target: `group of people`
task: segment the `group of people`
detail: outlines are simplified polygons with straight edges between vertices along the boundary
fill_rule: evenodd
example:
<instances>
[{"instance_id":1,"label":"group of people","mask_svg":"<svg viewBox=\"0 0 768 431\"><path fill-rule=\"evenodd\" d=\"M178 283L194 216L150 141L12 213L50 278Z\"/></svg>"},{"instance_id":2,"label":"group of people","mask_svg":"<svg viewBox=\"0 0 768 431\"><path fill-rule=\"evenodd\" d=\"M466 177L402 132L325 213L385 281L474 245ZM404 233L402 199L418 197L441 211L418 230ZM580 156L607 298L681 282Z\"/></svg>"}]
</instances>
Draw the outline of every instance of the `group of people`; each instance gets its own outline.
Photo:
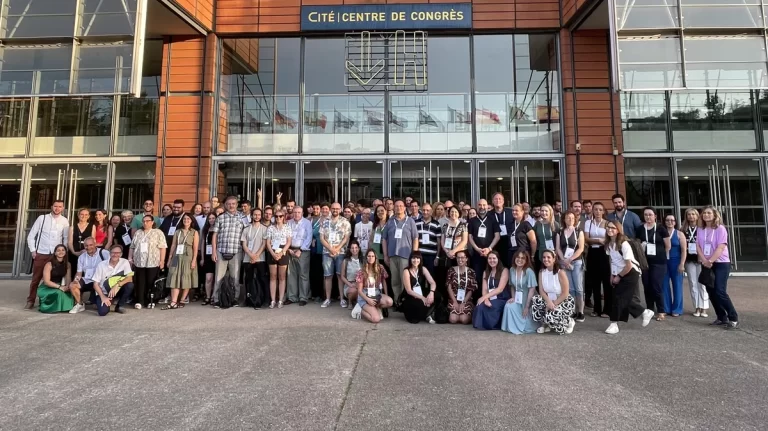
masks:
<instances>
[{"instance_id":1,"label":"group of people","mask_svg":"<svg viewBox=\"0 0 768 431\"><path fill-rule=\"evenodd\" d=\"M532 207L525 201L506 208L503 194L493 194L490 204L481 198L475 208L462 202L421 203L412 198L399 199L381 198L372 202L314 203L305 209L278 194L274 203L266 206L259 190L257 204L230 196L220 203L216 197L185 212L185 201L177 200L156 217L153 200L147 199L141 214L124 211L108 220L108 211L82 208L72 227L63 215L64 203L57 200L49 213L38 217L29 233L28 245L33 257L32 278L26 308L31 310L39 296L40 311L78 313L86 309L83 294L90 291L89 300L103 316L112 309L121 314L129 304L138 309L163 302L163 310L180 309L193 300L220 308L243 306L279 308L295 303L302 307L313 301L326 309L336 301L354 317L376 323L389 316L389 309L402 312L408 322L471 324L476 328L521 334L537 332L572 333L577 322L585 321L585 308L592 308L591 317L609 318L608 334L618 333L618 322L642 316L643 325L682 315L682 274L688 275L695 316L706 317L711 301L717 315L714 325L738 328L738 316L726 291L729 273L728 236L717 208L687 209L682 227L671 213L659 225L654 208L644 208L643 219L627 209L623 195L613 195L613 211L609 213L601 202L575 201L565 210L560 201Z\"/></svg>"}]
</instances>

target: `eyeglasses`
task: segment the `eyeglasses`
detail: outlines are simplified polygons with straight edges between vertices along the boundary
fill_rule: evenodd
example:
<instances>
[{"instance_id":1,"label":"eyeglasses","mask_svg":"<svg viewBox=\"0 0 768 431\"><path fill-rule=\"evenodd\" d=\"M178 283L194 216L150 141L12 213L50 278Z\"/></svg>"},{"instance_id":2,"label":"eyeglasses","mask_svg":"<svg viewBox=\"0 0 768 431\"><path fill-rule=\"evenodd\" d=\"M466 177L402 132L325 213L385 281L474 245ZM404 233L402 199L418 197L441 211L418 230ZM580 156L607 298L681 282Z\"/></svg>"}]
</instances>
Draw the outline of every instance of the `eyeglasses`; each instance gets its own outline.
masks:
<instances>
[{"instance_id":1,"label":"eyeglasses","mask_svg":"<svg viewBox=\"0 0 768 431\"><path fill-rule=\"evenodd\" d=\"M277 218L284 218L284 215L280 214L276 215Z\"/></svg>"},{"instance_id":2,"label":"eyeglasses","mask_svg":"<svg viewBox=\"0 0 768 431\"><path fill-rule=\"evenodd\" d=\"M617 230L617 228L613 226L608 226L607 225L606 230Z\"/></svg>"},{"instance_id":3,"label":"eyeglasses","mask_svg":"<svg viewBox=\"0 0 768 431\"><path fill-rule=\"evenodd\" d=\"M144 220L143 223L153 223L153 220Z\"/></svg>"}]
</instances>

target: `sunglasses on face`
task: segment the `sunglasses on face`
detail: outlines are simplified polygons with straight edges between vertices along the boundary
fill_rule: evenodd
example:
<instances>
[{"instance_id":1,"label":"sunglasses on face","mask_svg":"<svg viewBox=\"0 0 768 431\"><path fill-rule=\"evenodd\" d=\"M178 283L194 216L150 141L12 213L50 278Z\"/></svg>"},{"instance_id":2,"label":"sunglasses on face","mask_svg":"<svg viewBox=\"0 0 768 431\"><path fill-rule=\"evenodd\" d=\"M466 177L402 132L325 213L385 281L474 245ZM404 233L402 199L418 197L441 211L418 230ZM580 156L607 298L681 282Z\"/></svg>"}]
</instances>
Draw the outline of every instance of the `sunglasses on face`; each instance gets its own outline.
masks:
<instances>
[{"instance_id":1,"label":"sunglasses on face","mask_svg":"<svg viewBox=\"0 0 768 431\"><path fill-rule=\"evenodd\" d=\"M276 215L277 218L284 218L284 215L280 214Z\"/></svg>"}]
</instances>

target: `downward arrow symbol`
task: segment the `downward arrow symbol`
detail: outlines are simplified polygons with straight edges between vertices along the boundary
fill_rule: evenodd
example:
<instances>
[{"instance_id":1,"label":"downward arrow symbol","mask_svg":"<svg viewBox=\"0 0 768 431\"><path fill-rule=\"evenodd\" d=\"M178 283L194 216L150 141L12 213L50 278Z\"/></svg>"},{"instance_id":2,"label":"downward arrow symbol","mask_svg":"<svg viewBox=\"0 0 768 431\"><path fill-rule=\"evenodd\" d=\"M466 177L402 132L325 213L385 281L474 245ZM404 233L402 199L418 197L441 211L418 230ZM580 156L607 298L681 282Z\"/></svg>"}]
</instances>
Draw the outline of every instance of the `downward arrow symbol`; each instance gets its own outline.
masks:
<instances>
[{"instance_id":1,"label":"downward arrow symbol","mask_svg":"<svg viewBox=\"0 0 768 431\"><path fill-rule=\"evenodd\" d=\"M345 62L346 68L353 77L363 86L368 85L371 81L384 67L384 60L379 60L375 65L371 66L371 55L370 32L362 32L360 44L361 48L361 54L360 67L356 66L353 62L348 60ZM364 74L369 74L369 77L366 79L361 76Z\"/></svg>"}]
</instances>

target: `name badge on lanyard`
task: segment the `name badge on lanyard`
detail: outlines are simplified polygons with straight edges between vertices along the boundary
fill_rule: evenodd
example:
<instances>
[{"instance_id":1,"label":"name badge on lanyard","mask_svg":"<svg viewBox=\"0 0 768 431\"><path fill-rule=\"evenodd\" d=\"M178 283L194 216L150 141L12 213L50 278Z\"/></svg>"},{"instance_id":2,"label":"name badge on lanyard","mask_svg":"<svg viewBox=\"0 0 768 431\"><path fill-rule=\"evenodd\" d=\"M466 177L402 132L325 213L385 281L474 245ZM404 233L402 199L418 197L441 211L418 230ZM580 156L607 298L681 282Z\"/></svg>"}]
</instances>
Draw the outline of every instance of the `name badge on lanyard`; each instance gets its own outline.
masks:
<instances>
[{"instance_id":1,"label":"name badge on lanyard","mask_svg":"<svg viewBox=\"0 0 768 431\"><path fill-rule=\"evenodd\" d=\"M482 226L478 228L478 238L486 238L486 234L487 230L486 227Z\"/></svg>"},{"instance_id":2,"label":"name badge on lanyard","mask_svg":"<svg viewBox=\"0 0 768 431\"><path fill-rule=\"evenodd\" d=\"M143 253L147 253L148 251L148 244L147 242L144 242L140 243L140 252Z\"/></svg>"},{"instance_id":3,"label":"name badge on lanyard","mask_svg":"<svg viewBox=\"0 0 768 431\"><path fill-rule=\"evenodd\" d=\"M500 225L500 236L506 236L507 234L507 230L506 225Z\"/></svg>"},{"instance_id":4,"label":"name badge on lanyard","mask_svg":"<svg viewBox=\"0 0 768 431\"><path fill-rule=\"evenodd\" d=\"M515 293L515 303L518 304L522 304L523 302L523 292L517 291Z\"/></svg>"},{"instance_id":5,"label":"name badge on lanyard","mask_svg":"<svg viewBox=\"0 0 768 431\"><path fill-rule=\"evenodd\" d=\"M376 244L381 244L382 235L381 232L376 232L374 235L374 237L373 242Z\"/></svg>"},{"instance_id":6,"label":"name badge on lanyard","mask_svg":"<svg viewBox=\"0 0 768 431\"><path fill-rule=\"evenodd\" d=\"M500 226L500 236L506 236L507 234L506 221L506 212L503 212L503 216L502 221L498 221L498 214L495 215L496 219Z\"/></svg>"},{"instance_id":7,"label":"name badge on lanyard","mask_svg":"<svg viewBox=\"0 0 768 431\"><path fill-rule=\"evenodd\" d=\"M648 231L649 230L645 229L646 247L646 255L649 256L656 256L656 245L655 243L651 243L649 239ZM655 240L656 231L654 227L652 238L653 236L654 242Z\"/></svg>"},{"instance_id":8,"label":"name badge on lanyard","mask_svg":"<svg viewBox=\"0 0 768 431\"><path fill-rule=\"evenodd\" d=\"M688 244L688 253L693 255L697 255L697 248L696 243L691 242L691 243Z\"/></svg>"},{"instance_id":9,"label":"name badge on lanyard","mask_svg":"<svg viewBox=\"0 0 768 431\"><path fill-rule=\"evenodd\" d=\"M175 235L176 229L176 227L174 226L169 227L168 236L172 236Z\"/></svg>"},{"instance_id":10,"label":"name badge on lanyard","mask_svg":"<svg viewBox=\"0 0 768 431\"><path fill-rule=\"evenodd\" d=\"M128 226L125 226L126 230L126 233L122 235L122 240L124 244L124 245L128 246L129 245L132 243L132 240L129 234L130 232L130 228L129 230Z\"/></svg>"},{"instance_id":11,"label":"name badge on lanyard","mask_svg":"<svg viewBox=\"0 0 768 431\"><path fill-rule=\"evenodd\" d=\"M422 241L421 239L422 244L427 245L431 244L430 243L430 237L429 233L422 233Z\"/></svg>"},{"instance_id":12,"label":"name badge on lanyard","mask_svg":"<svg viewBox=\"0 0 768 431\"><path fill-rule=\"evenodd\" d=\"M542 235L544 236L545 240L545 246L547 250L554 250L554 242L552 238L552 230L551 226L549 226L550 234L550 239L547 239L545 234L544 227L543 225L542 227Z\"/></svg>"},{"instance_id":13,"label":"name badge on lanyard","mask_svg":"<svg viewBox=\"0 0 768 431\"><path fill-rule=\"evenodd\" d=\"M403 230L402 228L397 228L395 231L394 237L395 239L399 239L402 238Z\"/></svg>"},{"instance_id":14,"label":"name badge on lanyard","mask_svg":"<svg viewBox=\"0 0 768 431\"><path fill-rule=\"evenodd\" d=\"M462 289L458 289L457 295L456 298L458 302L463 302L465 298L466 293L466 289L460 288Z\"/></svg>"},{"instance_id":15,"label":"name badge on lanyard","mask_svg":"<svg viewBox=\"0 0 768 431\"><path fill-rule=\"evenodd\" d=\"M417 282L412 288L413 291L420 296L424 296L423 295L422 289L420 285L417 280Z\"/></svg>"},{"instance_id":16,"label":"name badge on lanyard","mask_svg":"<svg viewBox=\"0 0 768 431\"><path fill-rule=\"evenodd\" d=\"M489 292L495 289L495 280L491 278L489 278L488 283L488 288ZM497 295L494 295L489 298L490 300L494 300L497 299ZM492 280L494 280L493 282L492 284Z\"/></svg>"},{"instance_id":17,"label":"name badge on lanyard","mask_svg":"<svg viewBox=\"0 0 768 431\"><path fill-rule=\"evenodd\" d=\"M212 255L212 245L208 244L206 247L205 251L206 255Z\"/></svg>"},{"instance_id":18,"label":"name badge on lanyard","mask_svg":"<svg viewBox=\"0 0 768 431\"><path fill-rule=\"evenodd\" d=\"M444 244L444 249L448 250L452 250L453 246L453 238L446 238Z\"/></svg>"},{"instance_id":19,"label":"name badge on lanyard","mask_svg":"<svg viewBox=\"0 0 768 431\"><path fill-rule=\"evenodd\" d=\"M567 247L564 253L564 258L569 259L567 258L571 258L574 255L575 251L573 248Z\"/></svg>"},{"instance_id":20,"label":"name badge on lanyard","mask_svg":"<svg viewBox=\"0 0 768 431\"><path fill-rule=\"evenodd\" d=\"M711 256L712 252L712 245L709 243L705 243L704 248L704 254L708 256Z\"/></svg>"}]
</instances>

